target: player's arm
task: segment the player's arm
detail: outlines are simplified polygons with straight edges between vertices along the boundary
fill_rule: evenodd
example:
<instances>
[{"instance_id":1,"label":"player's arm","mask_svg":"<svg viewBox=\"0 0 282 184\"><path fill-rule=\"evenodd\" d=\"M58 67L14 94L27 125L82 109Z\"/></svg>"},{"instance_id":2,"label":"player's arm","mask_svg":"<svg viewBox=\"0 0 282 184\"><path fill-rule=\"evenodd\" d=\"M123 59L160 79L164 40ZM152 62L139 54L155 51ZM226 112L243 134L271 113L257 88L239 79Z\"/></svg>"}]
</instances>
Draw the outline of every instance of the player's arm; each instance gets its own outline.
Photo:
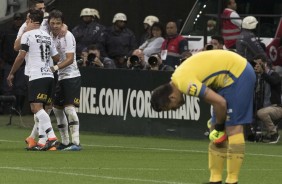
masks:
<instances>
[{"instance_id":1,"label":"player's arm","mask_svg":"<svg viewBox=\"0 0 282 184\"><path fill-rule=\"evenodd\" d=\"M23 63L24 59L26 55L26 51L24 50L20 50L18 55L17 56L13 65L9 74L7 78L7 82L10 87L13 86L13 81L15 72L18 70Z\"/></svg>"},{"instance_id":2,"label":"player's arm","mask_svg":"<svg viewBox=\"0 0 282 184\"><path fill-rule=\"evenodd\" d=\"M59 54L55 54L57 55L52 56L52 60L56 63L60 61L60 57Z\"/></svg>"},{"instance_id":3,"label":"player's arm","mask_svg":"<svg viewBox=\"0 0 282 184\"><path fill-rule=\"evenodd\" d=\"M15 51L19 51L20 50L21 40L21 36L17 37L17 38L14 43L14 49Z\"/></svg>"},{"instance_id":4,"label":"player's arm","mask_svg":"<svg viewBox=\"0 0 282 184\"><path fill-rule=\"evenodd\" d=\"M206 88L204 96L204 100L208 103L209 103L213 106L215 114L216 114L216 123L219 124L224 124L226 120L227 108L227 104L225 99L221 96L215 92L211 89L210 88Z\"/></svg>"},{"instance_id":5,"label":"player's arm","mask_svg":"<svg viewBox=\"0 0 282 184\"><path fill-rule=\"evenodd\" d=\"M56 65L51 67L52 72L54 72L58 70L66 67L70 65L74 62L74 53L66 53L66 59L61 62L60 63ZM55 60L54 60L55 62L57 61Z\"/></svg>"},{"instance_id":6,"label":"player's arm","mask_svg":"<svg viewBox=\"0 0 282 184\"><path fill-rule=\"evenodd\" d=\"M23 33L27 32L34 29L38 29L40 26L41 25L37 22L32 22L34 23L28 23L25 28L24 26L22 31L18 31L22 33L19 33L14 43L14 49L15 51L19 51L21 47L21 40Z\"/></svg>"},{"instance_id":7,"label":"player's arm","mask_svg":"<svg viewBox=\"0 0 282 184\"><path fill-rule=\"evenodd\" d=\"M216 116L216 123L214 126L214 130L211 131L209 137L210 140L214 142L212 143L219 144L220 144L224 142L227 138L227 136L224 130L225 129L225 125L227 109L227 104L225 99L221 96L212 90L208 88L206 88L204 96L204 100L212 105Z\"/></svg>"}]
</instances>

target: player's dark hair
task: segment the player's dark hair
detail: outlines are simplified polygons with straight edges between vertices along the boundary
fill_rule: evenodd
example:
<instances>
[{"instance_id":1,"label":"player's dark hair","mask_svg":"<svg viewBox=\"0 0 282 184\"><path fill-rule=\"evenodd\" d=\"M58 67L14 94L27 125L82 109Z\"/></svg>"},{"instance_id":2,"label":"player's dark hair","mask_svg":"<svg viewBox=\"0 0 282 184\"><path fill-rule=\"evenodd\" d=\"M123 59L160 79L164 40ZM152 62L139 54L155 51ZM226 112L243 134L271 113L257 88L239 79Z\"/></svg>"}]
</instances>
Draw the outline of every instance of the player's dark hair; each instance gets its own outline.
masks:
<instances>
[{"instance_id":1,"label":"player's dark hair","mask_svg":"<svg viewBox=\"0 0 282 184\"><path fill-rule=\"evenodd\" d=\"M164 107L165 107L170 103L170 99L169 97L173 90L171 85L168 83L163 85L162 85L153 90L151 97L150 104L151 102L151 106L155 111L159 112L162 111Z\"/></svg>"},{"instance_id":2,"label":"player's dark hair","mask_svg":"<svg viewBox=\"0 0 282 184\"><path fill-rule=\"evenodd\" d=\"M49 23L52 18L58 19L61 19L62 23L64 23L64 17L63 13L59 10L55 10L57 9L53 10L49 13L48 21Z\"/></svg>"},{"instance_id":3,"label":"player's dark hair","mask_svg":"<svg viewBox=\"0 0 282 184\"><path fill-rule=\"evenodd\" d=\"M30 9L29 12L30 13L29 18L34 22L39 22L41 24L43 20L44 14L42 11L33 9Z\"/></svg>"}]
</instances>

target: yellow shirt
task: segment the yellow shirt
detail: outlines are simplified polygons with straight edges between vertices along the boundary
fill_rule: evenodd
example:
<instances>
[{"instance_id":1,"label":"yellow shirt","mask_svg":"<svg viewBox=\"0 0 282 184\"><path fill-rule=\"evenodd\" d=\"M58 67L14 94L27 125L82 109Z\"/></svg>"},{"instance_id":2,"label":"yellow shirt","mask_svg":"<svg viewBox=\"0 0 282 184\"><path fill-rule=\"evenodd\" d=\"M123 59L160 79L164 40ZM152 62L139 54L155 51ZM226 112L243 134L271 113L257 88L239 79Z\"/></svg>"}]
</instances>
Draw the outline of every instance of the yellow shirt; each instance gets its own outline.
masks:
<instances>
[{"instance_id":1,"label":"yellow shirt","mask_svg":"<svg viewBox=\"0 0 282 184\"><path fill-rule=\"evenodd\" d=\"M205 90L207 86L214 90L218 90L222 88L226 87L232 84L241 74L246 67L247 63L247 60L239 55L231 51L221 50L213 50L209 51L204 51L196 54L192 56L186 60L177 68L173 74L171 79L173 84L183 93L192 96L203 96Z\"/></svg>"}]
</instances>

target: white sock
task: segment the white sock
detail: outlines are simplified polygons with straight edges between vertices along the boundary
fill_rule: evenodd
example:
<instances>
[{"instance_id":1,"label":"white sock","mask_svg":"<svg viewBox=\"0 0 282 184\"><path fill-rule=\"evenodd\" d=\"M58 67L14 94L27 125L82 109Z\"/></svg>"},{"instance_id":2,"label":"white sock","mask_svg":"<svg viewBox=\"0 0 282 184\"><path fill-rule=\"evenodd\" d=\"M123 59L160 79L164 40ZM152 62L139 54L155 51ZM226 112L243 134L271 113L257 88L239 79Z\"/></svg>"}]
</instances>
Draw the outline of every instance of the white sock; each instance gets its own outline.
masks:
<instances>
[{"instance_id":1,"label":"white sock","mask_svg":"<svg viewBox=\"0 0 282 184\"><path fill-rule=\"evenodd\" d=\"M63 109L60 109L53 107L53 111L55 115L57 121L58 129L60 133L61 137L61 140L62 144L67 145L69 144L69 140L68 125L67 119Z\"/></svg>"},{"instance_id":2,"label":"white sock","mask_svg":"<svg viewBox=\"0 0 282 184\"><path fill-rule=\"evenodd\" d=\"M34 113L34 125L31 133L29 137L32 137L34 140L37 136L38 138L38 119Z\"/></svg>"},{"instance_id":3,"label":"white sock","mask_svg":"<svg viewBox=\"0 0 282 184\"><path fill-rule=\"evenodd\" d=\"M79 135L79 120L77 114L75 110L75 107L71 106L67 106L66 108L65 106L65 111L69 121L69 126L72 138L72 143L78 145L80 144Z\"/></svg>"},{"instance_id":4,"label":"white sock","mask_svg":"<svg viewBox=\"0 0 282 184\"><path fill-rule=\"evenodd\" d=\"M52 127L50 118L44 109L41 109L35 114L39 121L39 141L37 141L41 144L45 144L46 140L51 138L52 139L56 138Z\"/></svg>"}]
</instances>

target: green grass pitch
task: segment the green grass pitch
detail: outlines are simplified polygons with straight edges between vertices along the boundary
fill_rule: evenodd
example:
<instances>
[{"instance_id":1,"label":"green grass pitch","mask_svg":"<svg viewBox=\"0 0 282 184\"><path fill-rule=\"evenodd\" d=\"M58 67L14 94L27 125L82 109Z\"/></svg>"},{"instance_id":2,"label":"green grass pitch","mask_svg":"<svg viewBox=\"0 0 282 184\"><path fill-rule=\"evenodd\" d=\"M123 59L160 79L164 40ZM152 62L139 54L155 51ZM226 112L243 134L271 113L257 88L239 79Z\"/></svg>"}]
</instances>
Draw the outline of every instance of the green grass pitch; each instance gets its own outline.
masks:
<instances>
[{"instance_id":1,"label":"green grass pitch","mask_svg":"<svg viewBox=\"0 0 282 184\"><path fill-rule=\"evenodd\" d=\"M13 117L13 122L11 126L5 126L9 120L7 116L0 115L0 184L91 184L195 184L200 184L208 181L209 175L207 164L207 154L208 140L192 140L172 138L135 137L127 136L98 134L81 132L81 141L83 150L79 152L49 151L43 152L37 152L25 151L24 139L30 134L33 116L24 116L21 121L18 116ZM252 143L246 142L246 154L240 177L240 184L282 184L282 147L280 142L274 145L259 143ZM58 138L60 134L56 131Z\"/></svg>"}]
</instances>

